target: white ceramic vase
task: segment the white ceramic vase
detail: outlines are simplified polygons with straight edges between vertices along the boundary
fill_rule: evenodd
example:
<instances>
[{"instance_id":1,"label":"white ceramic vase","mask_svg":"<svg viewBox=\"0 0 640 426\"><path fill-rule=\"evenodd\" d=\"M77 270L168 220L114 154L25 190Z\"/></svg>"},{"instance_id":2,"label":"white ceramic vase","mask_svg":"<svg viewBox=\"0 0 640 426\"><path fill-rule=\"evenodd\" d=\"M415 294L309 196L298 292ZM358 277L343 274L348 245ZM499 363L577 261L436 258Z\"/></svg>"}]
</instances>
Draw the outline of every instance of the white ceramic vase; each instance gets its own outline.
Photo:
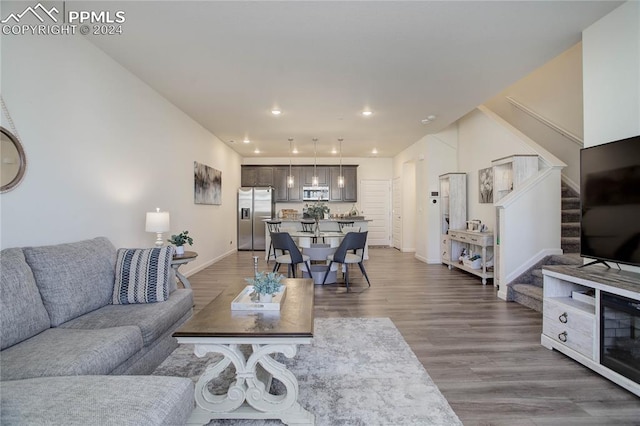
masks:
<instances>
[{"instance_id":1,"label":"white ceramic vase","mask_svg":"<svg viewBox=\"0 0 640 426\"><path fill-rule=\"evenodd\" d=\"M184 253L184 246L176 246L175 249L175 254L178 255L183 255Z\"/></svg>"},{"instance_id":2,"label":"white ceramic vase","mask_svg":"<svg viewBox=\"0 0 640 426\"><path fill-rule=\"evenodd\" d=\"M260 294L259 297L260 302L265 303L271 303L273 295L271 294Z\"/></svg>"}]
</instances>

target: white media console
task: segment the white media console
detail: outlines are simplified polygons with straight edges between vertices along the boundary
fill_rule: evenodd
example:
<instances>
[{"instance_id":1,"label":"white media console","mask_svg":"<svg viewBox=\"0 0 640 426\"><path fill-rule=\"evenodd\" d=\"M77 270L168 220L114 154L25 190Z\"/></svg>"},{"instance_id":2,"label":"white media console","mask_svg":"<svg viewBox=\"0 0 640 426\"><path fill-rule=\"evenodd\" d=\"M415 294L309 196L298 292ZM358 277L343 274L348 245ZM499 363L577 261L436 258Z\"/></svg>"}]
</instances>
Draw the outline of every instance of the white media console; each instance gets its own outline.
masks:
<instances>
[{"instance_id":1,"label":"white media console","mask_svg":"<svg viewBox=\"0 0 640 426\"><path fill-rule=\"evenodd\" d=\"M544 267L543 331L541 337L541 344L549 349L555 349L570 357L635 394L640 396L640 383L629 378L603 365L601 345L606 344L609 335L623 335L628 353L635 354L632 369L640 371L637 361L640 357L640 335L634 335L634 330L640 331L640 275L594 265L581 268L574 266L557 265ZM606 299L619 297L638 312L619 316L610 314L604 320L602 304L603 297Z\"/></svg>"}]
</instances>

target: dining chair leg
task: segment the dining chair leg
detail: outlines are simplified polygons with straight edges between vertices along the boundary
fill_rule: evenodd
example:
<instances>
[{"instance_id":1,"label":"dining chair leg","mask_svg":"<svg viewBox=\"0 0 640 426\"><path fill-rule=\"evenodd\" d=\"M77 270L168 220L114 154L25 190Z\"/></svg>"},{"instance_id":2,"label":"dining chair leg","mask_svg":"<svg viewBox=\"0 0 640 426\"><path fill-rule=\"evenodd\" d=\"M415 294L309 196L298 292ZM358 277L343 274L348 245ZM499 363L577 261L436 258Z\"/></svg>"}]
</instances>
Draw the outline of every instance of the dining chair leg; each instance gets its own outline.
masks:
<instances>
[{"instance_id":1,"label":"dining chair leg","mask_svg":"<svg viewBox=\"0 0 640 426\"><path fill-rule=\"evenodd\" d=\"M346 286L347 291L349 291L349 267L348 263L345 263L345 274L344 274Z\"/></svg>"},{"instance_id":2,"label":"dining chair leg","mask_svg":"<svg viewBox=\"0 0 640 426\"><path fill-rule=\"evenodd\" d=\"M268 264L271 256L273 245L272 241L271 243L270 241L269 251L268 249L267 255L267 259L266 263ZM275 260L275 250L273 250L274 258Z\"/></svg>"},{"instance_id":3,"label":"dining chair leg","mask_svg":"<svg viewBox=\"0 0 640 426\"><path fill-rule=\"evenodd\" d=\"M331 268L333 262L331 260L330 262L324 276L322 284L324 285L328 276L329 272L330 272Z\"/></svg>"},{"instance_id":4,"label":"dining chair leg","mask_svg":"<svg viewBox=\"0 0 640 426\"><path fill-rule=\"evenodd\" d=\"M296 264L291 264L292 277L295 278L296 278Z\"/></svg>"},{"instance_id":5,"label":"dining chair leg","mask_svg":"<svg viewBox=\"0 0 640 426\"><path fill-rule=\"evenodd\" d=\"M360 268L360 269L365 277L367 281L369 288L371 285L369 279L363 264L362 262L359 262L358 265Z\"/></svg>"},{"instance_id":6,"label":"dining chair leg","mask_svg":"<svg viewBox=\"0 0 640 426\"><path fill-rule=\"evenodd\" d=\"M277 272L279 270L280 264L281 263L276 262L275 264L272 272Z\"/></svg>"}]
</instances>

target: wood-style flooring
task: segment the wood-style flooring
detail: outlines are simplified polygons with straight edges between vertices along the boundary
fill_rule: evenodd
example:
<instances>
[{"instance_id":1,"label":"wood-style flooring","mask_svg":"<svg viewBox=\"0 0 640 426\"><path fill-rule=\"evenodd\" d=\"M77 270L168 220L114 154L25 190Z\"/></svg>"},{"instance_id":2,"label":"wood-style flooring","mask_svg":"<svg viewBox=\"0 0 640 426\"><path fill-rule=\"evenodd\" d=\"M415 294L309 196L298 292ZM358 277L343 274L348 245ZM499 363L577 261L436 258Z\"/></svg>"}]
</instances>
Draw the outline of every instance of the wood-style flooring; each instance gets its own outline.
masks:
<instances>
[{"instance_id":1,"label":"wood-style flooring","mask_svg":"<svg viewBox=\"0 0 640 426\"><path fill-rule=\"evenodd\" d=\"M450 270L442 265L431 265L418 261L412 253L402 253L392 248L370 248L370 259L364 263L372 284L369 289L358 268L350 268L350 293L341 285L315 286L315 317L390 317L461 420L466 425L640 425L640 398L618 386L558 352L549 350L540 345L542 323L541 314L515 303L508 303L498 299L493 285L482 286L479 278L456 269ZM237 252L189 277L194 291L196 311L212 301L228 284L253 274L252 252ZM259 270L266 270L267 266L261 257Z\"/></svg>"}]
</instances>

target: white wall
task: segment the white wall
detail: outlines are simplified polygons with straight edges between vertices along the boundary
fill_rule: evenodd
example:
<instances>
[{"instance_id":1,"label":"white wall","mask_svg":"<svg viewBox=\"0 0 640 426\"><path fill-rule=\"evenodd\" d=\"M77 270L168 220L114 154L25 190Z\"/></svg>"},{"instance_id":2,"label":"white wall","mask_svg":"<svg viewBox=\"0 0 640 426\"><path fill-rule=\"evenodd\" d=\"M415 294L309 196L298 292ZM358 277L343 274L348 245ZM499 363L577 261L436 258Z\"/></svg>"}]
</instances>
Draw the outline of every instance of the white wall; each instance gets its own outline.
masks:
<instances>
[{"instance_id":1,"label":"white wall","mask_svg":"<svg viewBox=\"0 0 640 426\"><path fill-rule=\"evenodd\" d=\"M118 247L152 246L156 236L144 231L145 213L158 207L171 213L171 228L173 233L188 229L195 239L193 249L200 253L199 259L183 268L188 273L236 248L236 189L239 185L241 159L236 153L81 36L2 36L2 93L22 140L28 159L28 168L24 181L15 190L1 195L1 247L63 243L104 235ZM204 163L222 171L222 206L195 205L193 199L193 161Z\"/></svg>"},{"instance_id":2,"label":"white wall","mask_svg":"<svg viewBox=\"0 0 640 426\"><path fill-rule=\"evenodd\" d=\"M631 1L624 4L583 31L584 93L584 113L585 123L584 134L585 148L640 134L640 2ZM640 268L626 267L622 265L624 269L640 272Z\"/></svg>"},{"instance_id":3,"label":"white wall","mask_svg":"<svg viewBox=\"0 0 640 426\"><path fill-rule=\"evenodd\" d=\"M407 241L402 240L402 249L415 251L415 256L422 261L429 263L440 263L439 224L439 203L433 204L429 196L431 191L439 191L439 175L450 172L457 171L456 151L457 147L457 125L453 124L437 134L427 135L394 157L393 162L393 176L401 179L402 184L411 186L413 194L404 196L413 198L414 202L402 206L414 209L410 212L403 212L403 235L413 236Z\"/></svg>"},{"instance_id":4,"label":"white wall","mask_svg":"<svg viewBox=\"0 0 640 426\"><path fill-rule=\"evenodd\" d=\"M582 54L582 43L578 43L483 104L563 161L567 166L562 172L569 185L579 191L579 151L582 146L583 132ZM506 97L513 98L534 113L562 129L561 133L544 124L533 116L510 103ZM565 136L568 134L575 136L579 140Z\"/></svg>"},{"instance_id":5,"label":"white wall","mask_svg":"<svg viewBox=\"0 0 640 426\"><path fill-rule=\"evenodd\" d=\"M592 25L583 32L583 57L584 69L583 73L584 109L584 146L588 147L640 134L640 3L636 1L629 1Z\"/></svg>"},{"instance_id":6,"label":"white wall","mask_svg":"<svg viewBox=\"0 0 640 426\"><path fill-rule=\"evenodd\" d=\"M467 173L467 215L469 220L478 219L488 226L491 232L495 230L495 209L492 203L479 204L479 187L478 174L479 170L490 167L493 160L516 154L535 154L534 150L506 128L500 125L478 109L474 110L459 120L458 163L459 171Z\"/></svg>"}]
</instances>

